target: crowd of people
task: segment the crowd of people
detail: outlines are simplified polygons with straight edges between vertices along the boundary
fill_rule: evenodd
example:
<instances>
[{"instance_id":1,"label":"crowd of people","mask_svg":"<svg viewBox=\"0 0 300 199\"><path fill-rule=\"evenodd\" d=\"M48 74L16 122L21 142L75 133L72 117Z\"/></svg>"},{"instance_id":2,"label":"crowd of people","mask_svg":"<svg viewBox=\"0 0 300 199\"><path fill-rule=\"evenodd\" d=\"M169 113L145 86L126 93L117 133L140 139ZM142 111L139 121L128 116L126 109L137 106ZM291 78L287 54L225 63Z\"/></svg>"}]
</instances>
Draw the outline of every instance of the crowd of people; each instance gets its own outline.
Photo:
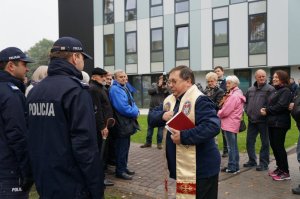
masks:
<instances>
[{"instance_id":1,"label":"crowd of people","mask_svg":"<svg viewBox=\"0 0 300 199\"><path fill-rule=\"evenodd\" d=\"M50 52L50 61L48 66L39 66L33 74L30 85L26 88L24 82L26 74L29 70L26 64L34 62L17 47L9 47L0 51L0 107L1 111L0 128L0 198L28 198L33 182L41 198L99 199L104 197L105 186L111 186L115 184L105 177L105 170L108 164L115 164L115 176L124 180L132 180L135 172L128 167L128 158L130 146L130 136L140 129L137 119L139 111L132 94L137 91L129 84L127 74L122 70L116 70L113 75L101 68L94 68L90 76L84 72L84 59L92 59L84 50L81 42L73 37L62 37L55 42ZM231 175L237 174L240 170L238 143L237 140L240 123L244 113L248 116L246 145L249 160L242 165L246 167L255 167L258 172L268 170L268 175L275 181L290 180L289 168L286 151L284 145L287 132L291 125L291 113L300 131L300 89L284 70L274 71L271 84L267 83L267 73L259 68L255 73L255 82L244 95L239 87L240 81L236 75L225 76L223 67L217 66L205 76L208 85L204 88L195 83L194 73L189 67L181 65L173 68L168 75L162 74L147 92L151 97L148 118L148 125L146 142L140 148L152 147L153 130L157 127L157 149L163 149L166 164L165 176L166 194L169 177L176 179L176 196L184 198L218 198L218 181L220 169L221 156L214 138L222 131L223 147L222 157L228 157L228 165L220 170ZM185 129L164 128L167 122L182 111L193 124L195 128ZM277 167L269 170L270 152L270 146L273 151ZM258 133L262 144L258 159L255 152L255 144ZM297 157L300 164L300 138L298 139ZM292 192L300 195L300 187L295 187Z\"/></svg>"}]
</instances>

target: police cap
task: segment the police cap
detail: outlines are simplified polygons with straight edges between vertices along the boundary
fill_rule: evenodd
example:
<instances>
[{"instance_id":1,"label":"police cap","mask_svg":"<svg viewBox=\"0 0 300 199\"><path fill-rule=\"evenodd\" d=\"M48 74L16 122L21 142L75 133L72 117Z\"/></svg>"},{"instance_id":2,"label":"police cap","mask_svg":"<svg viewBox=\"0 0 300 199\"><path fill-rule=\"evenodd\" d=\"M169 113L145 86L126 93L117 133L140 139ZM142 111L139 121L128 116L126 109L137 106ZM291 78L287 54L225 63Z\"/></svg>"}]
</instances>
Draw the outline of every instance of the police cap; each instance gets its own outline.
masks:
<instances>
[{"instance_id":1,"label":"police cap","mask_svg":"<svg viewBox=\"0 0 300 199\"><path fill-rule=\"evenodd\" d=\"M22 61L28 63L33 63L33 60L32 60L23 52L18 48L14 47L10 47L3 49L0 53L0 62L17 61Z\"/></svg>"},{"instance_id":2,"label":"police cap","mask_svg":"<svg viewBox=\"0 0 300 199\"><path fill-rule=\"evenodd\" d=\"M72 37L61 37L54 43L52 48L51 51L52 52L62 51L73 52L79 52L83 54L85 58L92 59L92 57L86 53L84 52L82 43L77 39Z\"/></svg>"}]
</instances>

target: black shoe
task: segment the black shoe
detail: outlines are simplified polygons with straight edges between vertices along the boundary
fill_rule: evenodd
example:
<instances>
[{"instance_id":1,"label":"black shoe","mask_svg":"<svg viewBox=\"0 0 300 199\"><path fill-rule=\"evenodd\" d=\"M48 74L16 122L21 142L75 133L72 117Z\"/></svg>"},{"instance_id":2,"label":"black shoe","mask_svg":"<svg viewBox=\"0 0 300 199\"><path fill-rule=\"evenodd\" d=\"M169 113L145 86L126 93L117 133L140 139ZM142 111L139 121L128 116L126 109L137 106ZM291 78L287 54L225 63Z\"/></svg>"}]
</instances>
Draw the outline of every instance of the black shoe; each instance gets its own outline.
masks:
<instances>
[{"instance_id":1,"label":"black shoe","mask_svg":"<svg viewBox=\"0 0 300 199\"><path fill-rule=\"evenodd\" d=\"M300 195L300 186L299 188L300 184L298 187L292 189L292 193L298 195Z\"/></svg>"},{"instance_id":2,"label":"black shoe","mask_svg":"<svg viewBox=\"0 0 300 199\"><path fill-rule=\"evenodd\" d=\"M132 171L128 169L126 169L126 173L129 175L134 175L135 173L135 171Z\"/></svg>"},{"instance_id":3,"label":"black shoe","mask_svg":"<svg viewBox=\"0 0 300 199\"><path fill-rule=\"evenodd\" d=\"M107 179L104 179L104 185L107 186L113 186L115 184Z\"/></svg>"},{"instance_id":4,"label":"black shoe","mask_svg":"<svg viewBox=\"0 0 300 199\"><path fill-rule=\"evenodd\" d=\"M227 152L223 152L222 157L225 158L223 157L228 157L228 153Z\"/></svg>"},{"instance_id":5,"label":"black shoe","mask_svg":"<svg viewBox=\"0 0 300 199\"><path fill-rule=\"evenodd\" d=\"M147 148L152 146L152 144L146 143L145 144L140 146L140 148Z\"/></svg>"},{"instance_id":6,"label":"black shoe","mask_svg":"<svg viewBox=\"0 0 300 199\"><path fill-rule=\"evenodd\" d=\"M132 176L128 175L128 174L124 172L120 174L116 174L116 177L119 178L126 180L132 180Z\"/></svg>"},{"instance_id":7,"label":"black shoe","mask_svg":"<svg viewBox=\"0 0 300 199\"><path fill-rule=\"evenodd\" d=\"M268 166L260 165L259 164L256 168L256 171L263 171L268 170Z\"/></svg>"},{"instance_id":8,"label":"black shoe","mask_svg":"<svg viewBox=\"0 0 300 199\"><path fill-rule=\"evenodd\" d=\"M249 168L257 166L257 164L252 162L248 162L244 164L243 163L243 167Z\"/></svg>"}]
</instances>

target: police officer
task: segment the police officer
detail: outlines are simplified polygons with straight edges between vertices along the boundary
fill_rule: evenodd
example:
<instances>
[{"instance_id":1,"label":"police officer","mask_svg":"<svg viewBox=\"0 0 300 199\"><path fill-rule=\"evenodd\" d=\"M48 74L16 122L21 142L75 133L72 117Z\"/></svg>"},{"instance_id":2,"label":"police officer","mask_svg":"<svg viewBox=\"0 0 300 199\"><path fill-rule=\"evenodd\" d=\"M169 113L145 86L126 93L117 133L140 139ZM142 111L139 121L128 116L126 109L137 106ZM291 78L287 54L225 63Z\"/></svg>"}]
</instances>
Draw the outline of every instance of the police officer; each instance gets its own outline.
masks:
<instances>
[{"instance_id":1,"label":"police officer","mask_svg":"<svg viewBox=\"0 0 300 199\"><path fill-rule=\"evenodd\" d=\"M96 127L92 100L88 91L88 85L82 82L82 71L84 67L84 59L91 59L91 57L83 51L82 43L77 39L70 37L62 37L55 42L51 50L50 56L50 60L47 77L33 88L29 94L27 99L29 136L28 134L29 151L32 162L33 172L37 190L41 198L75 199L98 199L103 198L103 172L99 154L96 135Z\"/></svg>"},{"instance_id":2,"label":"police officer","mask_svg":"<svg viewBox=\"0 0 300 199\"><path fill-rule=\"evenodd\" d=\"M8 198L13 199L23 199L28 198L29 191L33 183L26 142L25 137L26 129L26 125L24 112L25 108L25 95L24 97L25 87L23 81L28 70L27 63L33 62L21 50L15 47L10 47L0 51L0 88L1 92L0 99L0 173L0 198L4 199Z\"/></svg>"}]
</instances>

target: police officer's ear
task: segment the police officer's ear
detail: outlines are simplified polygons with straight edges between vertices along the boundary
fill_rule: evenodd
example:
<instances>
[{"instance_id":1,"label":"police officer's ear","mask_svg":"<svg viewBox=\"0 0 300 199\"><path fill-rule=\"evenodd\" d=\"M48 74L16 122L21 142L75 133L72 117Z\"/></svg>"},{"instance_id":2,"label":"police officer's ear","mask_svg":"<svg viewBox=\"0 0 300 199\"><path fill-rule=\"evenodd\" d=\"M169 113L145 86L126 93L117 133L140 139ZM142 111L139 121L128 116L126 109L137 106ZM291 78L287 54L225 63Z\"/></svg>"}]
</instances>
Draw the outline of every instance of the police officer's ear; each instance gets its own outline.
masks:
<instances>
[{"instance_id":1,"label":"police officer's ear","mask_svg":"<svg viewBox=\"0 0 300 199\"><path fill-rule=\"evenodd\" d=\"M15 70L15 65L17 64L12 61L8 61L6 65L5 67L4 65L4 70L10 73L13 73Z\"/></svg>"}]
</instances>

